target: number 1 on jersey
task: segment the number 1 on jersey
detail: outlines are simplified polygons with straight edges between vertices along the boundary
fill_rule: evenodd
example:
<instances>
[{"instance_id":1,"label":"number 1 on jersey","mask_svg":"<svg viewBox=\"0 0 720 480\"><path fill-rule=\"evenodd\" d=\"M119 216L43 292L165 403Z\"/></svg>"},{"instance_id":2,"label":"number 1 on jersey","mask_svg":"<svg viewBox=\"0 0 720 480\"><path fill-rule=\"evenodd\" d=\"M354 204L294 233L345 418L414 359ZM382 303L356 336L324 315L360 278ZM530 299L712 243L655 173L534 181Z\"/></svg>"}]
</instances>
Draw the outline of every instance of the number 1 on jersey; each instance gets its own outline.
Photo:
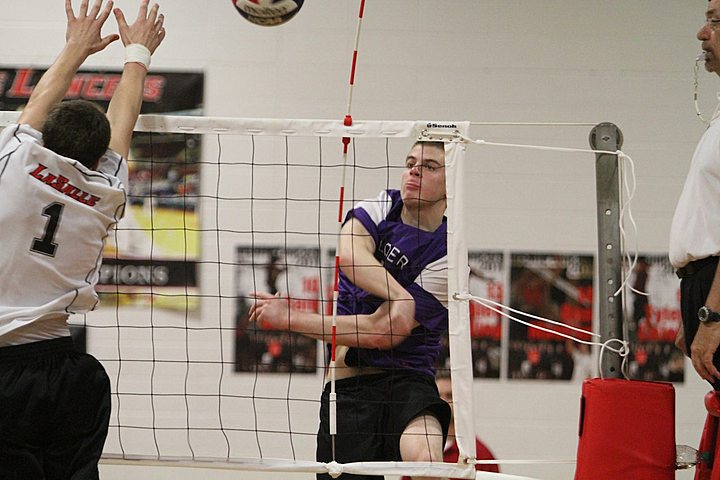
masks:
<instances>
[{"instance_id":1,"label":"number 1 on jersey","mask_svg":"<svg viewBox=\"0 0 720 480\"><path fill-rule=\"evenodd\" d=\"M42 238L34 238L32 245L31 250L49 256L54 256L57 248L57 244L53 242L64 206L62 203L52 203L44 208L42 214L48 218L48 220Z\"/></svg>"}]
</instances>

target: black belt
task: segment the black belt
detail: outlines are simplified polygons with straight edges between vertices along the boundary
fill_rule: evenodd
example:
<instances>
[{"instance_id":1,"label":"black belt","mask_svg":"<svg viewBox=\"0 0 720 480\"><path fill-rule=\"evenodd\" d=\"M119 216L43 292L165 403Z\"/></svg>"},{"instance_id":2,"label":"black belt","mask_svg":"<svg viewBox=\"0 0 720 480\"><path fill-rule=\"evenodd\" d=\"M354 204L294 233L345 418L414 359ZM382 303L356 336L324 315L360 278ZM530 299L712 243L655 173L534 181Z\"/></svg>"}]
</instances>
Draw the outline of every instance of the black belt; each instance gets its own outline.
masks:
<instances>
[{"instance_id":1,"label":"black belt","mask_svg":"<svg viewBox=\"0 0 720 480\"><path fill-rule=\"evenodd\" d=\"M718 263L718 258L720 258L716 256L706 257L706 258L691 262L685 266L677 269L676 274L681 279L695 274L707 266Z\"/></svg>"}]
</instances>

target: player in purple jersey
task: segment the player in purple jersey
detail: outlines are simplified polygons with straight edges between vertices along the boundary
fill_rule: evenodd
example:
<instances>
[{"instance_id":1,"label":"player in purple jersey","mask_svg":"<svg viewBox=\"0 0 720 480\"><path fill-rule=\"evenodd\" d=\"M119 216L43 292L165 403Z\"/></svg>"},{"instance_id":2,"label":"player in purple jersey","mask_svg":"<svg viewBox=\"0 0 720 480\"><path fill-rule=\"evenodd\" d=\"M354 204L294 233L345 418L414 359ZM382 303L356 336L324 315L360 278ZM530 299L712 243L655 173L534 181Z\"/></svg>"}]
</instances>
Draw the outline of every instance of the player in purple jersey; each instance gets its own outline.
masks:
<instances>
[{"instance_id":1,"label":"player in purple jersey","mask_svg":"<svg viewBox=\"0 0 720 480\"><path fill-rule=\"evenodd\" d=\"M360 461L442 461L450 414L449 406L439 397L434 378L434 365L440 350L440 337L447 328L447 266L445 164L444 143L417 142L407 156L400 190L385 190L374 199L360 202L348 214L342 228L339 252L341 270L338 303L336 360L337 430L334 456L329 431L329 383L325 389L321 402L317 455L318 461L346 463ZM288 299L256 292L256 299L249 312L250 320L327 341L331 334L331 323L320 315L290 309ZM379 478L346 474L340 478ZM330 475L322 474L317 478L328 479Z\"/></svg>"},{"instance_id":2,"label":"player in purple jersey","mask_svg":"<svg viewBox=\"0 0 720 480\"><path fill-rule=\"evenodd\" d=\"M102 365L93 357L75 350L67 323L70 314L90 312L98 301L95 289L105 238L124 212L127 169L125 160L142 103L144 85L150 56L166 36L157 5L148 10L148 0L142 0L137 19L129 25L120 9L114 11L120 33L102 37L100 31L113 10L112 1L96 0L89 9L89 0L82 0L76 15L70 0L66 0L66 45L35 87L17 125L7 127L0 135L0 222L4 227L0 242L0 479L90 480L99 478L98 465L108 431L111 406L110 381ZM90 102L80 100L61 103L79 67L92 54L102 50L119 38L127 48L122 75L110 102L107 115Z\"/></svg>"}]
</instances>

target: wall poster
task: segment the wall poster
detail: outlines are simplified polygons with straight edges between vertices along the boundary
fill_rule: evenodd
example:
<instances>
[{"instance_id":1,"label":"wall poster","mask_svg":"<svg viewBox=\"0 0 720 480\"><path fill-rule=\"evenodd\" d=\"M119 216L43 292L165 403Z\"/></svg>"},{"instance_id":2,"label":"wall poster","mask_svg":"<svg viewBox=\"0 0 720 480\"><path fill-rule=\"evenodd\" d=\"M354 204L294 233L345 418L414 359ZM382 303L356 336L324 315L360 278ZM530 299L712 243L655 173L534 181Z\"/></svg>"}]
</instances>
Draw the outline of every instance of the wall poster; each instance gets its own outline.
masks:
<instances>
[{"instance_id":1,"label":"wall poster","mask_svg":"<svg viewBox=\"0 0 720 480\"><path fill-rule=\"evenodd\" d=\"M629 374L631 378L640 380L680 382L684 382L684 356L674 343L677 332L682 323L680 308L680 282L674 272L667 255L644 255L639 257L629 281L633 289L648 294L645 295L626 289L628 297L626 301L627 317L629 321L629 330L631 353L629 360Z\"/></svg>"},{"instance_id":2,"label":"wall poster","mask_svg":"<svg viewBox=\"0 0 720 480\"><path fill-rule=\"evenodd\" d=\"M320 250L316 248L260 246L250 247L241 246L236 249L236 317L235 370L239 372L283 372L316 373L319 341L299 334L268 329L265 325L248 322L248 311L252 302L251 292L264 292L289 297L291 308L320 314L322 308L321 285Z\"/></svg>"},{"instance_id":3,"label":"wall poster","mask_svg":"<svg viewBox=\"0 0 720 480\"><path fill-rule=\"evenodd\" d=\"M511 271L510 306L525 313L558 321L588 331L592 330L593 284L593 256L586 255L510 253ZM559 336L554 332L560 332L584 340L590 340L590 336L544 322L527 315L514 314L518 318L534 326L542 327L549 331L538 330L513 321L509 326L508 376L512 379L579 380L594 375L591 347Z\"/></svg>"}]
</instances>

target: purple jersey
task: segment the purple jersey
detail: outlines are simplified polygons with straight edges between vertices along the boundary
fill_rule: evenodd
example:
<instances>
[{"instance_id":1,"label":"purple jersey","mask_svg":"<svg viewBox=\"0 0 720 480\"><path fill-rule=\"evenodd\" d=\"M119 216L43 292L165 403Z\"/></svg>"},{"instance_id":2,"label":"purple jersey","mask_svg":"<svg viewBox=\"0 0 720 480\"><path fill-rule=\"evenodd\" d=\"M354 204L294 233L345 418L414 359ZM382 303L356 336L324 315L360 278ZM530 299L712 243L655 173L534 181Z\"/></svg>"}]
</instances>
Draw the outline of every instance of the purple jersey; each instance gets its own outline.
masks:
<instances>
[{"instance_id":1,"label":"purple jersey","mask_svg":"<svg viewBox=\"0 0 720 480\"><path fill-rule=\"evenodd\" d=\"M403 204L399 190L385 190L375 199L360 202L346 216L346 222L353 217L357 218L371 235L376 245L375 257L385 268L415 299L415 318L419 324L401 344L389 350L350 348L344 360L350 366L370 366L387 369L409 370L433 376L435 372L435 363L440 352L440 337L446 331L448 322L447 297L447 227L445 219L436 231L429 232L404 224L401 218ZM385 301L357 287L341 272L339 285L338 314L368 314L373 312Z\"/></svg>"}]
</instances>

